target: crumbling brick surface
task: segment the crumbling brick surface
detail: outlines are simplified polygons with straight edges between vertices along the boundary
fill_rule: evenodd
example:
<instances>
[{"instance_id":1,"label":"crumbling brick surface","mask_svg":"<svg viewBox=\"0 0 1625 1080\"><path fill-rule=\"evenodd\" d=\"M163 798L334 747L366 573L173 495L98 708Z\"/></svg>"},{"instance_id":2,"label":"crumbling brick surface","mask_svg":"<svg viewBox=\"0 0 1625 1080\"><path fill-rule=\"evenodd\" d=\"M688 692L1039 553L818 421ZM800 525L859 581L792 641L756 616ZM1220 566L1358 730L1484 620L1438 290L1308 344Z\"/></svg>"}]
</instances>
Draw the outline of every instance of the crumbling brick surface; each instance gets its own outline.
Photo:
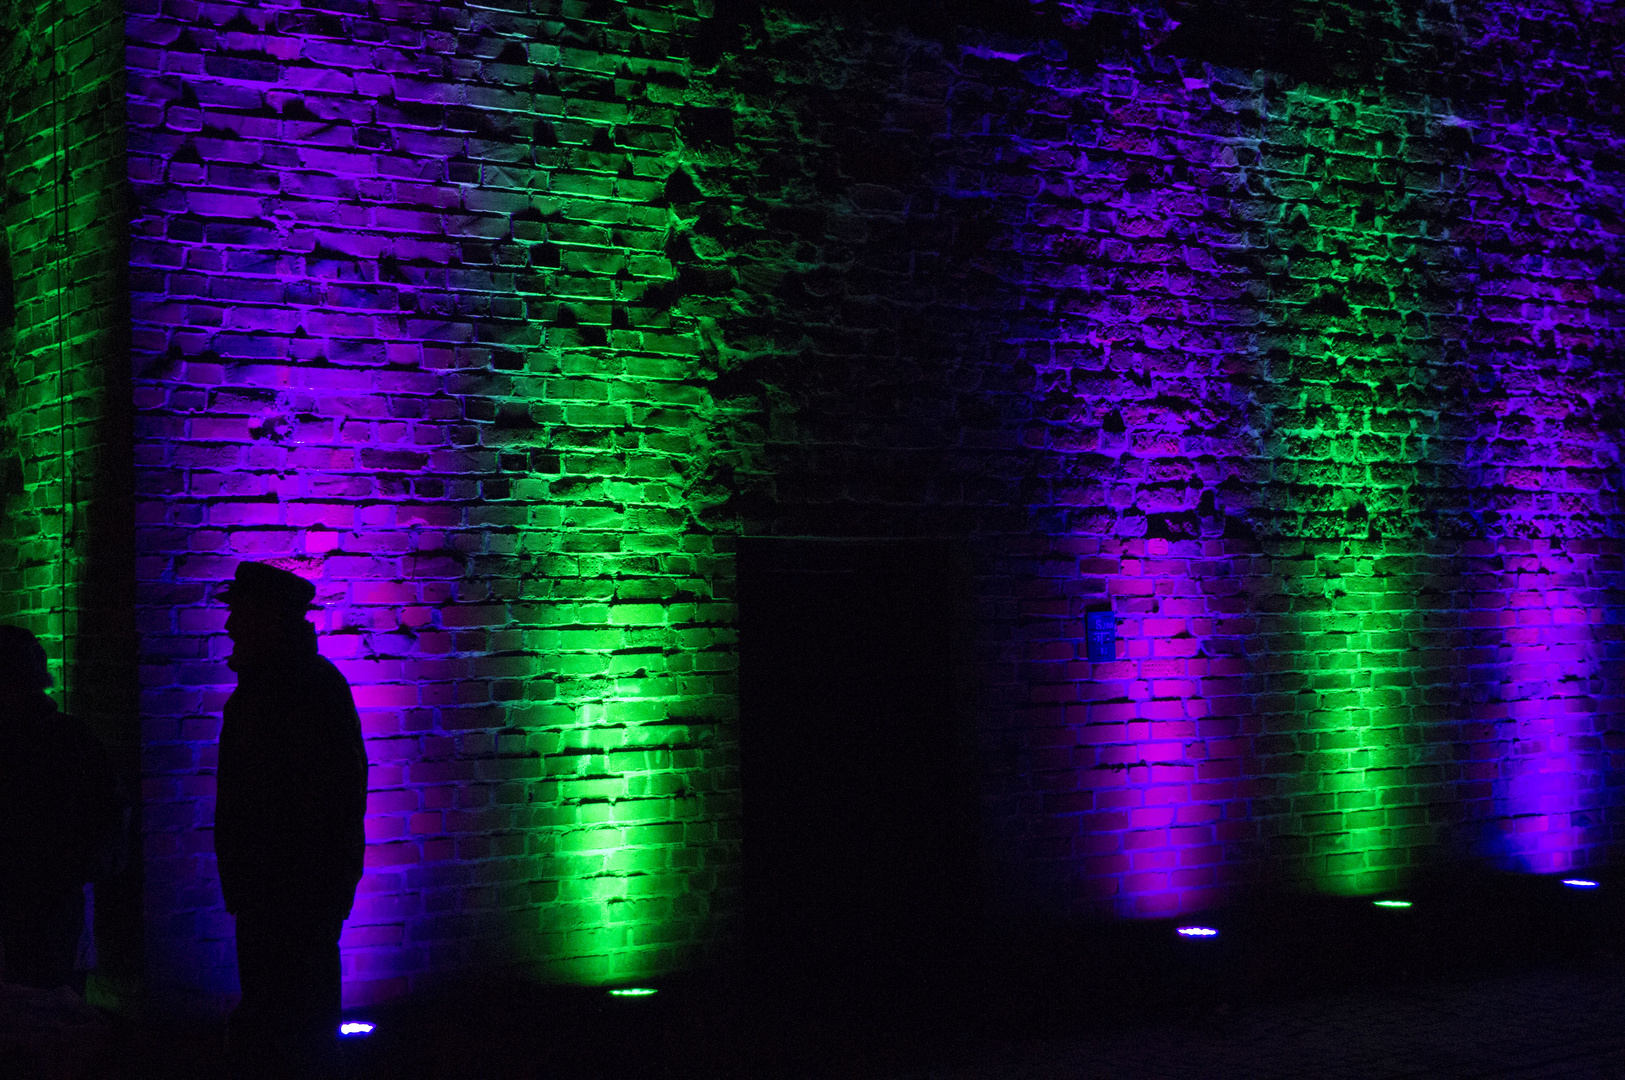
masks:
<instances>
[{"instance_id":1,"label":"crumbling brick surface","mask_svg":"<svg viewBox=\"0 0 1625 1080\"><path fill-rule=\"evenodd\" d=\"M981 789L995 895L1075 913L1173 914L1280 881L1337 891L1379 891L1454 856L1536 871L1584 865L1608 851L1617 810L1621 148L1618 14L1553 5L1161 4L909 6L565 3L526 9L330 0L320 7L131 3L126 28L136 475L150 976L157 982L224 993L233 965L210 856L213 739L230 678L214 585L242 558L279 559L317 579L325 648L356 685L374 764L368 873L345 939L349 999L375 1001L437 971L510 965L550 978L604 982L672 970L708 949L732 904L738 863L733 536L963 537L974 564ZM1082 646L1085 613L1116 614L1118 658L1091 664Z\"/></svg>"},{"instance_id":2,"label":"crumbling brick surface","mask_svg":"<svg viewBox=\"0 0 1625 1080\"><path fill-rule=\"evenodd\" d=\"M998 889L1068 911L1145 915L1191 910L1273 883L1365 892L1397 887L1422 867L1459 857L1548 872L1599 858L1612 839L1618 648L1621 178L1617 16L1500 4L1390 11L1319 3L1291 13L1263 5L1099 8L933 27L917 12L890 22L769 10L714 46L719 65L700 89L708 117L731 115L732 140L694 152L699 187L716 193L693 221L690 265L735 288L703 300L730 363L716 381L720 481L741 528L791 534L963 534L977 554L984 787ZM1091 665L1083 648L1085 612L1116 612L1118 660Z\"/></svg>"}]
</instances>

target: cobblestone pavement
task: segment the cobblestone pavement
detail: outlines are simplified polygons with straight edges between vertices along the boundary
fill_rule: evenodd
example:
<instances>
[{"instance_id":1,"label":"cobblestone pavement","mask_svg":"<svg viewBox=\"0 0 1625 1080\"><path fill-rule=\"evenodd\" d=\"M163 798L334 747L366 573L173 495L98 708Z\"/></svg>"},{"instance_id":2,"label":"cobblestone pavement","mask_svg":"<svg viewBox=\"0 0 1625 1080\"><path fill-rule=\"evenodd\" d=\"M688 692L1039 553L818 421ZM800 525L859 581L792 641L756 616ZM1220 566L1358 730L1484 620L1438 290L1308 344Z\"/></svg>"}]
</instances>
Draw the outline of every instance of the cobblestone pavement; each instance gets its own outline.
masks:
<instances>
[{"instance_id":1,"label":"cobblestone pavement","mask_svg":"<svg viewBox=\"0 0 1625 1080\"><path fill-rule=\"evenodd\" d=\"M950 1066L882 1074L893 1080L1349 1080L1625 1080L1625 974L1543 971L1497 978L1246 1007L1187 1026L1152 1027L1102 1035L968 1048L964 1060Z\"/></svg>"}]
</instances>

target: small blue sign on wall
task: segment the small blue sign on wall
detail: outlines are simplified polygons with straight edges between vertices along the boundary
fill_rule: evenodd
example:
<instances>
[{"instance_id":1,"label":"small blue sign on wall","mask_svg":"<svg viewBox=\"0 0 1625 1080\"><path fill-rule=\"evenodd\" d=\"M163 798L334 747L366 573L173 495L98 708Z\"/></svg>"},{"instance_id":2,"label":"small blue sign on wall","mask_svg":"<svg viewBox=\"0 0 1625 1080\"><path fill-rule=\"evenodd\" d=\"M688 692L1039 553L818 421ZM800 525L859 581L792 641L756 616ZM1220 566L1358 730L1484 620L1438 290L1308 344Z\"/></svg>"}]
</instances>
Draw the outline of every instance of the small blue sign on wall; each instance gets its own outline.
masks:
<instances>
[{"instance_id":1,"label":"small blue sign on wall","mask_svg":"<svg viewBox=\"0 0 1625 1080\"><path fill-rule=\"evenodd\" d=\"M1112 611L1086 612L1086 635L1088 659L1092 662L1106 662L1115 660L1116 642L1116 632L1115 615Z\"/></svg>"}]
</instances>

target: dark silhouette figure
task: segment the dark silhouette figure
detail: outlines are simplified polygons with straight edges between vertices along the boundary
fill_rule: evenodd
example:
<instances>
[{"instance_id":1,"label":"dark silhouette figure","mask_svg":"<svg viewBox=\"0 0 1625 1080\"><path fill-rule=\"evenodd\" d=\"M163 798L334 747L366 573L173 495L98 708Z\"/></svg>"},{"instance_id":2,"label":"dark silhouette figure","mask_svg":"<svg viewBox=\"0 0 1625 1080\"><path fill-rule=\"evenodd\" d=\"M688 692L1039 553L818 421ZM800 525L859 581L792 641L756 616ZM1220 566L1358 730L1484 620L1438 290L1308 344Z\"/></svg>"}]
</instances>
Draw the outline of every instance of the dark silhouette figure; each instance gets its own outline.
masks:
<instances>
[{"instance_id":1,"label":"dark silhouette figure","mask_svg":"<svg viewBox=\"0 0 1625 1080\"><path fill-rule=\"evenodd\" d=\"M242 999L227 1024L231 1056L238 1075L330 1075L336 1066L336 1039L341 1007L339 937L362 873L367 762L350 686L332 664L318 655L314 627L304 618L315 593L309 581L270 565L244 562L221 598L231 607L225 626L235 648L228 663L238 674L238 687L225 704L218 759L215 845L226 908L236 916L236 944Z\"/></svg>"},{"instance_id":2,"label":"dark silhouette figure","mask_svg":"<svg viewBox=\"0 0 1625 1080\"><path fill-rule=\"evenodd\" d=\"M42 646L31 632L16 626L0 625L0 943L4 946L6 980L45 989L68 984L83 992L83 974L74 967L84 923L85 903L84 884L108 870L124 811L120 789L102 744L84 723L61 712L45 691L52 683Z\"/></svg>"}]
</instances>

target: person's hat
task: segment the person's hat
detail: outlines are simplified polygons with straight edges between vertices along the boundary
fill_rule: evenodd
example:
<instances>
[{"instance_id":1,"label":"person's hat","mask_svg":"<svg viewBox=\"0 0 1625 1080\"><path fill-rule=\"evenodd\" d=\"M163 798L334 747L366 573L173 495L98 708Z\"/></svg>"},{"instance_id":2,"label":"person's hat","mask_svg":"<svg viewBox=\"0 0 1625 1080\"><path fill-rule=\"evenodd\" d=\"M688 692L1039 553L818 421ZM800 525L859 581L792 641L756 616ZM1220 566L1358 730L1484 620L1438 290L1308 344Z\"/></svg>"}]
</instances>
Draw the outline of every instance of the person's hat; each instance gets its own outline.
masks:
<instances>
[{"instance_id":1,"label":"person's hat","mask_svg":"<svg viewBox=\"0 0 1625 1080\"><path fill-rule=\"evenodd\" d=\"M315 587L311 582L293 573L265 563L242 562L237 565L234 578L217 596L225 604L248 602L300 610L310 607L315 594Z\"/></svg>"},{"instance_id":2,"label":"person's hat","mask_svg":"<svg viewBox=\"0 0 1625 1080\"><path fill-rule=\"evenodd\" d=\"M40 642L32 632L14 625L0 625L0 679L11 684L33 687L43 690L51 686L53 681L48 669L46 654Z\"/></svg>"}]
</instances>

